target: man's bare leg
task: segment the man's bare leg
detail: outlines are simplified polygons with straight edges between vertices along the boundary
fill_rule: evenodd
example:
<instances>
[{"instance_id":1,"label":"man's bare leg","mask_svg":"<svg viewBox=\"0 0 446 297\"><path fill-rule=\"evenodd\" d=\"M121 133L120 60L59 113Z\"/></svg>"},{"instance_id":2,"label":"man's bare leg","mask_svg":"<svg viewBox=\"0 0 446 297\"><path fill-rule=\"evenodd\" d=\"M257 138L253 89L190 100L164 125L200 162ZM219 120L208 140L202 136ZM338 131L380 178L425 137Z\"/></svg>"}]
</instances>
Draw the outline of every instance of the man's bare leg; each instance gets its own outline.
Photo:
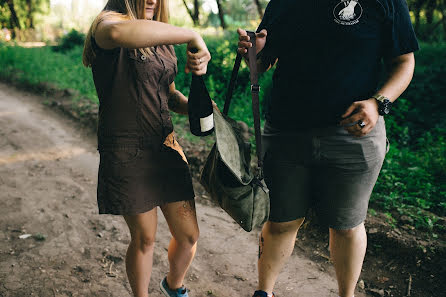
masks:
<instances>
[{"instance_id":1,"label":"man's bare leg","mask_svg":"<svg viewBox=\"0 0 446 297\"><path fill-rule=\"evenodd\" d=\"M259 241L259 250L258 271L259 279L258 290L261 290L271 294L273 290L277 277L285 263L293 251L297 233L305 218L301 218L293 221L277 223L278 222L267 222L263 226Z\"/></svg>"},{"instance_id":2,"label":"man's bare leg","mask_svg":"<svg viewBox=\"0 0 446 297\"><path fill-rule=\"evenodd\" d=\"M334 263L337 278L340 297L353 297L356 285L360 275L363 262L366 250L367 242L367 238L364 223L363 223L353 229L343 230L337 230L330 228L330 249L331 257Z\"/></svg>"}]
</instances>

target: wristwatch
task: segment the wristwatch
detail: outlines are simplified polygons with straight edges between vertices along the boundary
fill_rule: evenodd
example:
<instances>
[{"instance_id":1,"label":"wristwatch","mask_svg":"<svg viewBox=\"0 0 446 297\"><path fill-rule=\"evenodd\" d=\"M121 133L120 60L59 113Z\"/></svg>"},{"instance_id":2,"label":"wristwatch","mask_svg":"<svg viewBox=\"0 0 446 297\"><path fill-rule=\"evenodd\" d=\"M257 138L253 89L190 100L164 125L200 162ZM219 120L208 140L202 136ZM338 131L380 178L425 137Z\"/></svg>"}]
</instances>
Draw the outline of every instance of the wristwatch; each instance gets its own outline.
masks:
<instances>
[{"instance_id":1,"label":"wristwatch","mask_svg":"<svg viewBox=\"0 0 446 297\"><path fill-rule=\"evenodd\" d=\"M380 94L376 94L372 96L372 97L377 100L378 106L378 113L383 116L389 114L392 106L392 102L386 97Z\"/></svg>"}]
</instances>

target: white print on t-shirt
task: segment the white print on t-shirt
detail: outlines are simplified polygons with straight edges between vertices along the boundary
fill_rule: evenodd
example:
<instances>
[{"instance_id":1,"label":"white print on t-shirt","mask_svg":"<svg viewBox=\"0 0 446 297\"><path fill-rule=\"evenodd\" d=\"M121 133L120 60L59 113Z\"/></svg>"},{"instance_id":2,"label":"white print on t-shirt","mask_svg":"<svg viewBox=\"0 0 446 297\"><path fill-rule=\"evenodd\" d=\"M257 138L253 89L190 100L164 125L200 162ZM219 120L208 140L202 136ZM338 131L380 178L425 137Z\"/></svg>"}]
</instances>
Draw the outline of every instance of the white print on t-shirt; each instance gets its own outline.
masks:
<instances>
[{"instance_id":1,"label":"white print on t-shirt","mask_svg":"<svg viewBox=\"0 0 446 297\"><path fill-rule=\"evenodd\" d=\"M358 23L360 18L362 15L363 10L358 0L341 0L341 2L337 4L333 11L334 19L335 22L342 25L353 25Z\"/></svg>"}]
</instances>

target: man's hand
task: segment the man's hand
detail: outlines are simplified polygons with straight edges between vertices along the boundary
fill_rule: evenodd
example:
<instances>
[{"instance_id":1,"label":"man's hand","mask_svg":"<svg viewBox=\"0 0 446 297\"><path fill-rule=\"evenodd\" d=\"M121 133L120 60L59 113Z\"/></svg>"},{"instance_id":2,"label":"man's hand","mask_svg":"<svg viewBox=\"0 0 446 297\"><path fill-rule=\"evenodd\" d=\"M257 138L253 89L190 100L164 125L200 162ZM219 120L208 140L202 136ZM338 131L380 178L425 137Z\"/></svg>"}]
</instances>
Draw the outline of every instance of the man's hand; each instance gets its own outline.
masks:
<instances>
[{"instance_id":1,"label":"man's hand","mask_svg":"<svg viewBox=\"0 0 446 297\"><path fill-rule=\"evenodd\" d=\"M361 101L357 101L353 103L348 107L346 111L342 116L343 120L339 124L344 127L344 129L354 136L359 137L363 136L369 133L374 127L379 117L378 108L378 104L374 98L369 98L371 99ZM361 128L359 124L357 124L361 122L365 125Z\"/></svg>"},{"instance_id":2,"label":"man's hand","mask_svg":"<svg viewBox=\"0 0 446 297\"><path fill-rule=\"evenodd\" d=\"M239 28L238 27L237 32L239 35L239 39L237 52L243 55L247 54L247 49L252 47L252 45L250 41L249 43L250 38L245 30ZM258 33L256 33L256 54L260 52L264 47L266 42L267 32L265 28Z\"/></svg>"}]
</instances>

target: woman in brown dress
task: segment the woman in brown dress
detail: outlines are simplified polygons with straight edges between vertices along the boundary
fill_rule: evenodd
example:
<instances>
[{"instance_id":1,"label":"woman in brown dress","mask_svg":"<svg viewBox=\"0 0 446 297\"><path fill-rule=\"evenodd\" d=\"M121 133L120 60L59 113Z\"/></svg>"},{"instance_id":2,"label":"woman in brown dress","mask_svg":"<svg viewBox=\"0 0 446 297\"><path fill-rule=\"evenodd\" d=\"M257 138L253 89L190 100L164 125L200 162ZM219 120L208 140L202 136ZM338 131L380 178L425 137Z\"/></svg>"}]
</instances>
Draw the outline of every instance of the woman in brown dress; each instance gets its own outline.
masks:
<instances>
[{"instance_id":1,"label":"woman in brown dress","mask_svg":"<svg viewBox=\"0 0 446 297\"><path fill-rule=\"evenodd\" d=\"M167 296L188 296L183 284L184 276L194 256L199 232L194 203L194 193L186 158L174 135L169 109L178 113L187 114L187 98L175 88L174 79L177 72L176 56L172 45L184 43L188 45L186 71L201 75L206 72L210 54L201 36L190 30L169 25L167 0L109 0L104 9L93 22L86 40L83 59L85 66L92 68L93 77L99 100L98 147L100 154L97 199L100 214L114 214L123 216L130 230L131 238L126 257L127 274L134 296L148 296L157 221L157 205L161 208L172 234L172 238L168 250L170 270L160 284L162 292ZM190 53L191 48L198 49L197 53Z\"/></svg>"}]
</instances>

